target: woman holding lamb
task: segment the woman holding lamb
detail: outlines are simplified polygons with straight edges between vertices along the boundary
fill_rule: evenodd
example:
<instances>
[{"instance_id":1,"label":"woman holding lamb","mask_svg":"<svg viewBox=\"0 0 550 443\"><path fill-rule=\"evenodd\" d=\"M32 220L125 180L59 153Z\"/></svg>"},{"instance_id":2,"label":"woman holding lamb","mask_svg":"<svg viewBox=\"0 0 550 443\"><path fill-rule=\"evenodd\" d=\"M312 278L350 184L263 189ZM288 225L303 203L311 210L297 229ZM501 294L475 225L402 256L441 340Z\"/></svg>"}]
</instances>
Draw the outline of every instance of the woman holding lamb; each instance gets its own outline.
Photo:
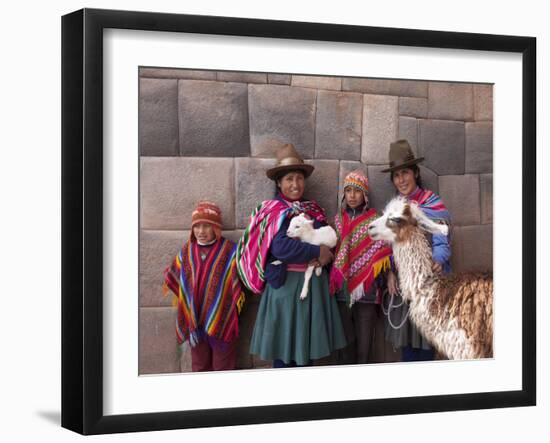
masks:
<instances>
[{"instance_id":1,"label":"woman holding lamb","mask_svg":"<svg viewBox=\"0 0 550 443\"><path fill-rule=\"evenodd\" d=\"M242 283L252 292L262 295L251 340L250 352L265 360L273 360L273 367L306 366L317 360L328 356L335 350L346 346L345 337L335 299L329 295L328 273L324 268L320 276L312 275L307 298L300 299L306 269L310 263L323 267L332 261L333 256L327 245L315 246L287 236L287 230L293 217L302 214L313 220L315 229L326 224L326 217L323 210L316 202L303 199L306 179L313 172L314 167L305 163L290 143L277 150L277 165L266 171L267 177L276 183L276 194L273 199L262 202L252 213L250 223L237 246L237 267Z\"/></svg>"},{"instance_id":2,"label":"woman holding lamb","mask_svg":"<svg viewBox=\"0 0 550 443\"><path fill-rule=\"evenodd\" d=\"M422 187L419 168L417 164L424 160L424 157L416 158L407 140L398 140L390 145L389 158L391 166L381 172L391 172L390 178L398 194L418 204L420 209L431 219L437 223L451 225L450 214L439 196L433 192ZM420 333L413 323L408 320L404 320L409 306L405 303L401 303L401 297L396 297L393 303L397 308L390 307L385 329L386 340L390 341L395 349L402 348L402 361L409 361L434 360L434 351L431 345ZM432 267L435 272L447 273L451 271L450 263L451 249L449 236L441 234L433 234L431 240L433 265ZM388 289L390 294L397 294L397 284L395 276L391 272L388 282ZM399 329L395 327L405 321Z\"/></svg>"},{"instance_id":3,"label":"woman holding lamb","mask_svg":"<svg viewBox=\"0 0 550 443\"><path fill-rule=\"evenodd\" d=\"M368 363L371 345L373 339L384 280L384 273L390 269L391 248L381 241L373 241L368 234L368 225L379 217L377 211L369 206L368 193L368 179L360 170L349 172L344 180L343 187L344 192L340 213L334 218L338 239L334 261L330 274L330 292L335 293L348 343L346 347L338 352L338 363L343 364Z\"/></svg>"}]
</instances>

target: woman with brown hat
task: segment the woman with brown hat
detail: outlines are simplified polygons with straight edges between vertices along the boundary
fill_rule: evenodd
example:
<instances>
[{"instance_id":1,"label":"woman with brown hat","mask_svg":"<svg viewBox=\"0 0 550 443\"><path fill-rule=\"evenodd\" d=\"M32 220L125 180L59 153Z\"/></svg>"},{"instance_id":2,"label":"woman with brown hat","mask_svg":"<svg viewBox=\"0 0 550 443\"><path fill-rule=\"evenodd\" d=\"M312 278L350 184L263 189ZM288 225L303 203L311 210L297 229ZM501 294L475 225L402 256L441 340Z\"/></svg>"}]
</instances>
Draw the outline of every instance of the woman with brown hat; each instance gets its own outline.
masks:
<instances>
[{"instance_id":1,"label":"woman with brown hat","mask_svg":"<svg viewBox=\"0 0 550 443\"><path fill-rule=\"evenodd\" d=\"M398 194L418 203L423 212L434 221L450 225L451 221L449 212L438 195L431 191L423 188L418 165L424 158L416 158L407 140L399 140L390 144L389 161L389 167L381 172L389 172L391 180ZM402 348L402 361L433 360L434 352L431 346L411 322L405 319L409 307L399 298L392 297L388 311L386 325L386 339L392 343L394 348ZM433 267L436 272L451 272L450 263L451 249L449 236L441 235L433 235L431 239ZM396 278L391 274L388 283L389 294L397 294Z\"/></svg>"},{"instance_id":2,"label":"woman with brown hat","mask_svg":"<svg viewBox=\"0 0 550 443\"><path fill-rule=\"evenodd\" d=\"M323 210L316 202L303 199L306 181L315 167L304 163L292 144L286 144L277 151L277 165L266 171L267 177L276 183L276 194L274 198L263 202L252 213L250 223L238 244L237 253L237 266L241 280L248 289L257 294L262 294L250 346L250 352L265 360L273 360L273 367L304 366L329 355L334 350L344 347L346 343L336 301L329 294L328 275L324 269L320 277L314 275L311 280L308 296L302 301L299 296L304 282L304 272L310 262L323 267L332 261L333 255L328 247L311 245L288 237L286 233L291 219L301 213L314 220L315 229L326 224L326 217Z\"/></svg>"}]
</instances>

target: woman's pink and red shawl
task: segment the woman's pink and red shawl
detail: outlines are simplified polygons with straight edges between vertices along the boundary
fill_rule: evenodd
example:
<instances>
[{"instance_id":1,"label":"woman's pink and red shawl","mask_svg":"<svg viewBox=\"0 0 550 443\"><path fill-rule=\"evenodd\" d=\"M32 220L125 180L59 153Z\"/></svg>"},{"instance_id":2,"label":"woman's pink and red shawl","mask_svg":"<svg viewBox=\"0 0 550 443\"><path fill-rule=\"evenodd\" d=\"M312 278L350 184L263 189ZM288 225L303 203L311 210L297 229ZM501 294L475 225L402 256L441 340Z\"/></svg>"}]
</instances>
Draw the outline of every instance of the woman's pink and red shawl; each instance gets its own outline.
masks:
<instances>
[{"instance_id":1,"label":"woman's pink and red shawl","mask_svg":"<svg viewBox=\"0 0 550 443\"><path fill-rule=\"evenodd\" d=\"M262 294L265 284L264 274L271 244L286 217L291 218L300 213L304 213L311 218L322 222L326 220L323 209L314 201L303 201L291 202L282 198L265 201L255 208L251 215L249 224L237 246L237 268L242 284L255 294Z\"/></svg>"}]
</instances>

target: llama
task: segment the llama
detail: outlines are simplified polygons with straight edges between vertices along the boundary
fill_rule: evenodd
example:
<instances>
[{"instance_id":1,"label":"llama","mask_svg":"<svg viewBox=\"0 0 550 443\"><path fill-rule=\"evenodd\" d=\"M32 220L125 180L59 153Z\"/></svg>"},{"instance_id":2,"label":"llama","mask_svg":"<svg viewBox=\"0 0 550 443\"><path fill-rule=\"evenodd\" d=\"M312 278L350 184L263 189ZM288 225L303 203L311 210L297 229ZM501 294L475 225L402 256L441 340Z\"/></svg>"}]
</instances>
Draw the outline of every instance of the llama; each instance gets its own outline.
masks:
<instances>
[{"instance_id":1,"label":"llama","mask_svg":"<svg viewBox=\"0 0 550 443\"><path fill-rule=\"evenodd\" d=\"M425 215L415 202L410 202L401 197L396 197L388 203L382 217L369 224L369 235L376 240L384 240L392 243L394 257L398 270L399 282L404 300L409 301L409 316L422 333L438 350L450 359L472 359L493 357L493 284L492 275L485 273L465 273L445 276L432 272L432 258L430 245L424 232L447 235L449 227L434 222Z\"/></svg>"},{"instance_id":2,"label":"llama","mask_svg":"<svg viewBox=\"0 0 550 443\"><path fill-rule=\"evenodd\" d=\"M313 221L306 218L304 214L300 214L292 219L287 230L287 236L291 238L298 239L304 242L315 245L324 245L332 248L336 246L337 240L337 236L333 228L329 226L324 226L315 230L313 227ZM309 286L309 282L312 276L313 271L315 268L316 275L320 276L322 271L321 267L316 267L310 264L305 272L304 282L300 296L302 300L307 297ZM273 264L280 264L280 261L277 261Z\"/></svg>"}]
</instances>

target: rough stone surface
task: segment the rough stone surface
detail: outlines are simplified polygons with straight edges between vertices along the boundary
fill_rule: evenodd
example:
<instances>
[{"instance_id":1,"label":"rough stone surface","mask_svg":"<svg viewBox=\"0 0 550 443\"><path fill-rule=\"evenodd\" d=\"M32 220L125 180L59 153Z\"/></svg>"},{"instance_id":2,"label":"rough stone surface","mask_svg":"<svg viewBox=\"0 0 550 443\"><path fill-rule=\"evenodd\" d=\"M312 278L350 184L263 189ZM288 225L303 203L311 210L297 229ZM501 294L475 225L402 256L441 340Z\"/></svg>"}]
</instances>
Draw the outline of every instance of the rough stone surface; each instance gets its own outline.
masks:
<instances>
[{"instance_id":1,"label":"rough stone surface","mask_svg":"<svg viewBox=\"0 0 550 443\"><path fill-rule=\"evenodd\" d=\"M267 83L267 73L259 73L237 72L229 72L221 71L217 73L217 80L220 81L230 82L251 83L263 84Z\"/></svg>"},{"instance_id":2,"label":"rough stone surface","mask_svg":"<svg viewBox=\"0 0 550 443\"><path fill-rule=\"evenodd\" d=\"M421 97L426 98L428 95L428 83L425 81L401 80L377 79L353 78L342 78L342 90L347 91L361 92L368 94L387 95L411 97Z\"/></svg>"},{"instance_id":3,"label":"rough stone surface","mask_svg":"<svg viewBox=\"0 0 550 443\"><path fill-rule=\"evenodd\" d=\"M249 222L249 218L254 208L264 200L272 198L275 193L275 183L266 176L266 170L276 165L276 159L245 158L235 158L236 174L236 225L241 228L246 228Z\"/></svg>"},{"instance_id":4,"label":"rough stone surface","mask_svg":"<svg viewBox=\"0 0 550 443\"><path fill-rule=\"evenodd\" d=\"M397 97L378 95L364 95L363 116L362 151L361 159L364 163L371 164L387 164L390 143L396 140L398 132L398 101Z\"/></svg>"},{"instance_id":5,"label":"rough stone surface","mask_svg":"<svg viewBox=\"0 0 550 443\"><path fill-rule=\"evenodd\" d=\"M398 139L406 139L411 146L416 156L418 156L418 121L416 118L408 117L399 117L398 124Z\"/></svg>"},{"instance_id":6,"label":"rough stone surface","mask_svg":"<svg viewBox=\"0 0 550 443\"><path fill-rule=\"evenodd\" d=\"M465 171L465 127L464 123L460 122L440 120L419 120L419 155L425 157L423 164L439 175L463 174Z\"/></svg>"},{"instance_id":7,"label":"rough stone surface","mask_svg":"<svg viewBox=\"0 0 550 443\"><path fill-rule=\"evenodd\" d=\"M292 75L291 85L293 86L311 88L330 90L340 91L342 88L342 79L339 77L335 77L313 76Z\"/></svg>"},{"instance_id":8,"label":"rough stone surface","mask_svg":"<svg viewBox=\"0 0 550 443\"><path fill-rule=\"evenodd\" d=\"M370 206L382 211L386 205L395 195L395 188L390 179L390 173L382 173L381 171L388 166L368 166L368 175L370 190Z\"/></svg>"},{"instance_id":9,"label":"rough stone surface","mask_svg":"<svg viewBox=\"0 0 550 443\"><path fill-rule=\"evenodd\" d=\"M179 128L180 154L186 156L248 156L250 151L249 142L248 103L248 86L244 84L187 80L179 80Z\"/></svg>"},{"instance_id":10,"label":"rough stone surface","mask_svg":"<svg viewBox=\"0 0 550 443\"><path fill-rule=\"evenodd\" d=\"M337 192L339 172L339 162L336 160L307 160L306 163L314 165L315 169L311 176L306 180L306 187L303 198L315 200L325 211L328 218L331 219L337 213Z\"/></svg>"},{"instance_id":11,"label":"rough stone surface","mask_svg":"<svg viewBox=\"0 0 550 443\"><path fill-rule=\"evenodd\" d=\"M312 158L314 153L314 140L316 101L317 91L309 89L274 85L249 85L249 99L251 146L252 156L275 157L275 151L281 144L292 143L303 158Z\"/></svg>"},{"instance_id":12,"label":"rough stone surface","mask_svg":"<svg viewBox=\"0 0 550 443\"><path fill-rule=\"evenodd\" d=\"M203 80L216 80L216 71L197 70L181 69L148 68L140 68L139 73L140 77L145 78L163 78L180 79Z\"/></svg>"},{"instance_id":13,"label":"rough stone surface","mask_svg":"<svg viewBox=\"0 0 550 443\"><path fill-rule=\"evenodd\" d=\"M426 118L428 111L428 101L426 98L406 97L399 97L399 115L420 118Z\"/></svg>"},{"instance_id":14,"label":"rough stone surface","mask_svg":"<svg viewBox=\"0 0 550 443\"><path fill-rule=\"evenodd\" d=\"M433 171L419 163L420 175L422 182L422 186L426 189L428 189L436 193L439 193L439 179L438 175L433 172Z\"/></svg>"},{"instance_id":15,"label":"rough stone surface","mask_svg":"<svg viewBox=\"0 0 550 443\"><path fill-rule=\"evenodd\" d=\"M466 139L466 173L492 173L493 167L493 126L492 122L476 122L474 123L466 123L465 127Z\"/></svg>"},{"instance_id":16,"label":"rough stone surface","mask_svg":"<svg viewBox=\"0 0 550 443\"><path fill-rule=\"evenodd\" d=\"M250 353L250 342L257 314L259 302L259 297L249 293L246 293L246 299L239 318L239 335L237 347L237 358L236 369L248 369L253 367L253 357Z\"/></svg>"},{"instance_id":17,"label":"rough stone surface","mask_svg":"<svg viewBox=\"0 0 550 443\"><path fill-rule=\"evenodd\" d=\"M474 119L474 110L473 89L472 84L441 82L429 82L428 107L428 118L448 120L471 121Z\"/></svg>"},{"instance_id":18,"label":"rough stone surface","mask_svg":"<svg viewBox=\"0 0 550 443\"><path fill-rule=\"evenodd\" d=\"M178 92L177 80L141 78L139 93L139 136L140 154L150 156L172 156L178 154Z\"/></svg>"},{"instance_id":19,"label":"rough stone surface","mask_svg":"<svg viewBox=\"0 0 550 443\"><path fill-rule=\"evenodd\" d=\"M176 310L172 308L140 308L139 313L139 374L150 374L173 373L180 372L180 356L178 352L175 328L175 320Z\"/></svg>"},{"instance_id":20,"label":"rough stone surface","mask_svg":"<svg viewBox=\"0 0 550 443\"><path fill-rule=\"evenodd\" d=\"M163 296L162 283L163 285L163 272L170 264L179 251L183 243L188 239L189 231L148 231L142 230L140 234L140 251L139 260L140 266L139 270L140 280L140 307L158 307L163 306L168 307L172 307L172 295Z\"/></svg>"},{"instance_id":21,"label":"rough stone surface","mask_svg":"<svg viewBox=\"0 0 550 443\"><path fill-rule=\"evenodd\" d=\"M481 211L481 223L486 224L493 223L493 174L480 174L480 189Z\"/></svg>"},{"instance_id":22,"label":"rough stone surface","mask_svg":"<svg viewBox=\"0 0 550 443\"><path fill-rule=\"evenodd\" d=\"M367 166L362 163L358 161L341 161L340 163L338 187L338 198L337 203L339 208L342 201L343 195L344 197L343 190L343 183L346 176L349 172L356 170L361 170L368 178Z\"/></svg>"},{"instance_id":23,"label":"rough stone surface","mask_svg":"<svg viewBox=\"0 0 550 443\"><path fill-rule=\"evenodd\" d=\"M222 231L222 236L236 243L239 241L242 236L243 232L244 234L244 229L238 230L239 229L235 230L227 230Z\"/></svg>"},{"instance_id":24,"label":"rough stone surface","mask_svg":"<svg viewBox=\"0 0 550 443\"><path fill-rule=\"evenodd\" d=\"M232 230L235 226L234 182L234 158L204 158L142 157L141 162L140 187L141 191L141 229L166 229L181 230L190 228L192 210L200 199L211 199L221 207L224 228Z\"/></svg>"},{"instance_id":25,"label":"rough stone surface","mask_svg":"<svg viewBox=\"0 0 550 443\"><path fill-rule=\"evenodd\" d=\"M453 225L472 225L481 223L481 216L479 194L480 196L479 175L458 175L456 176L443 176L439 177L439 189L440 195L450 212Z\"/></svg>"},{"instance_id":26,"label":"rough stone surface","mask_svg":"<svg viewBox=\"0 0 550 443\"><path fill-rule=\"evenodd\" d=\"M180 372L192 372L192 366L191 347L189 343L185 341L180 347Z\"/></svg>"},{"instance_id":27,"label":"rough stone surface","mask_svg":"<svg viewBox=\"0 0 550 443\"><path fill-rule=\"evenodd\" d=\"M269 84L290 85L291 83L291 75L285 74L268 74L268 82Z\"/></svg>"},{"instance_id":28,"label":"rough stone surface","mask_svg":"<svg viewBox=\"0 0 550 443\"><path fill-rule=\"evenodd\" d=\"M493 85L473 85L474 103L474 117L476 121L483 121L487 120L492 121L493 119Z\"/></svg>"},{"instance_id":29,"label":"rough stone surface","mask_svg":"<svg viewBox=\"0 0 550 443\"><path fill-rule=\"evenodd\" d=\"M454 227L452 234L452 251L451 262L454 272L483 271L493 271L493 224L485 225Z\"/></svg>"},{"instance_id":30,"label":"rough stone surface","mask_svg":"<svg viewBox=\"0 0 550 443\"><path fill-rule=\"evenodd\" d=\"M317 101L317 108L315 142L315 158L350 160L359 160L361 155L361 131L363 98L362 94L350 93L340 93L325 91L319 91Z\"/></svg>"}]
</instances>

